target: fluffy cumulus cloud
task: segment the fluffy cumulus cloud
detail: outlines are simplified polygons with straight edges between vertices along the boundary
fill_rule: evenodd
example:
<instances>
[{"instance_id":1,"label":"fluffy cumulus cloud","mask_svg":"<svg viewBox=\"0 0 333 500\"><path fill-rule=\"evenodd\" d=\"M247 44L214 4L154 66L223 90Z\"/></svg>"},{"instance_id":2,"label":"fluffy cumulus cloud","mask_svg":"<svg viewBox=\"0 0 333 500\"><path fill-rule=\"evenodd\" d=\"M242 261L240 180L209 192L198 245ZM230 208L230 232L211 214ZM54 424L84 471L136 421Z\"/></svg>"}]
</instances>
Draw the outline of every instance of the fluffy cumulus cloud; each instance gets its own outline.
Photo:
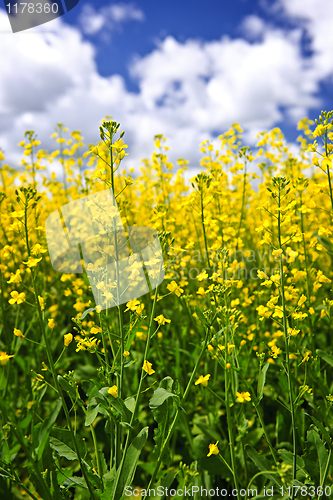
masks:
<instances>
[{"instance_id":1,"label":"fluffy cumulus cloud","mask_svg":"<svg viewBox=\"0 0 333 500\"><path fill-rule=\"evenodd\" d=\"M248 138L253 138L257 132L273 126L281 120L288 119L293 123L305 116L310 108L321 104L316 94L322 79L332 77L333 71L333 35L330 27L333 22L333 4L318 0L314 9L312 0L277 0L276 10L294 21L294 29L282 30L253 15L244 19L240 27L241 36L233 39L226 36L214 41L188 40L182 43L169 36L162 40L151 53L133 60L130 69L130 75L137 83L139 92L129 92L121 75L100 76L96 67L94 45L86 40L79 29L68 25L61 18L53 21L53 32L29 34L1 35L0 40L1 67L0 76L0 146L16 159L19 153L17 145L26 129L36 129L45 149L53 146L50 136L56 123L63 122L71 129L82 131L87 143L98 141L98 126L104 115L112 115L125 129L130 155L126 160L128 166L138 166L140 159L150 154L154 134L162 133L168 137L173 159L180 156L189 159L193 168L198 165L200 142L226 130L231 123L238 122L247 129ZM312 56L306 57L302 54L301 39L304 29L311 38ZM95 18L85 25L85 31L92 33L102 29L99 11L94 10ZM125 12L120 9L110 14L110 19L121 21L132 16L139 20L140 14ZM0 9L0 30L10 29L4 11Z\"/></svg>"},{"instance_id":2,"label":"fluffy cumulus cloud","mask_svg":"<svg viewBox=\"0 0 333 500\"><path fill-rule=\"evenodd\" d=\"M93 35L101 31L107 30L109 32L115 29L125 22L130 20L143 21L145 17L143 11L132 4L123 4L114 4L97 9L93 6L89 4L84 4L79 20L80 25L84 33L88 35Z\"/></svg>"}]
</instances>

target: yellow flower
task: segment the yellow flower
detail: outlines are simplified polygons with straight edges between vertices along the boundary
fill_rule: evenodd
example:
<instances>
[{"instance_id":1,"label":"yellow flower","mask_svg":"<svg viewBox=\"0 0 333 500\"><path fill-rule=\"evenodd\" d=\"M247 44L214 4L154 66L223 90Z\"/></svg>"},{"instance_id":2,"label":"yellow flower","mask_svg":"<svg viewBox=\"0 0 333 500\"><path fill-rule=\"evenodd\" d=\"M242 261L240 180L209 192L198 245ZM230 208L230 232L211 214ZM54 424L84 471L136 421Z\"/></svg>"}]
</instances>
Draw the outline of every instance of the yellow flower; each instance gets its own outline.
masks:
<instances>
[{"instance_id":1,"label":"yellow flower","mask_svg":"<svg viewBox=\"0 0 333 500\"><path fill-rule=\"evenodd\" d=\"M160 315L153 319L158 322L159 325L164 325L166 323L170 323L171 321L171 320L164 317L163 314Z\"/></svg>"},{"instance_id":2,"label":"yellow flower","mask_svg":"<svg viewBox=\"0 0 333 500\"><path fill-rule=\"evenodd\" d=\"M151 374L155 373L155 370L152 369L152 363L148 362L150 361L145 360L143 365L142 368L147 374L148 372L148 375L153 375Z\"/></svg>"},{"instance_id":3,"label":"yellow flower","mask_svg":"<svg viewBox=\"0 0 333 500\"><path fill-rule=\"evenodd\" d=\"M298 313L294 312L293 314L292 312L292 316L295 320L297 319L301 321L307 317L308 315L307 313L303 313L299 312Z\"/></svg>"},{"instance_id":4,"label":"yellow flower","mask_svg":"<svg viewBox=\"0 0 333 500\"><path fill-rule=\"evenodd\" d=\"M130 310L137 313L139 315L140 315L144 308L144 304L139 301L138 299L136 299L129 301L126 305L127 307L124 312L126 312L129 310Z\"/></svg>"},{"instance_id":5,"label":"yellow flower","mask_svg":"<svg viewBox=\"0 0 333 500\"><path fill-rule=\"evenodd\" d=\"M20 293L17 291L12 291L10 294L12 298L7 301L11 304L16 304L14 303L20 304L24 302L25 300L25 294L24 292Z\"/></svg>"},{"instance_id":6,"label":"yellow flower","mask_svg":"<svg viewBox=\"0 0 333 500\"><path fill-rule=\"evenodd\" d=\"M38 296L38 299L40 307L42 311L45 309L44 300L41 296Z\"/></svg>"},{"instance_id":7,"label":"yellow flower","mask_svg":"<svg viewBox=\"0 0 333 500\"><path fill-rule=\"evenodd\" d=\"M209 444L209 454L208 452L207 457L211 456L213 454L218 454L219 452L218 446L217 446L219 441L218 441L214 444Z\"/></svg>"},{"instance_id":8,"label":"yellow flower","mask_svg":"<svg viewBox=\"0 0 333 500\"><path fill-rule=\"evenodd\" d=\"M102 328L98 326L95 325L95 326L90 329L90 333L93 334L101 333L102 332Z\"/></svg>"},{"instance_id":9,"label":"yellow flower","mask_svg":"<svg viewBox=\"0 0 333 500\"><path fill-rule=\"evenodd\" d=\"M302 364L303 363L309 360L310 356L312 353L312 351L308 350L307 350L305 355L304 356L302 360Z\"/></svg>"},{"instance_id":10,"label":"yellow flower","mask_svg":"<svg viewBox=\"0 0 333 500\"><path fill-rule=\"evenodd\" d=\"M55 325L54 319L53 318L49 318L51 319L48 319L48 326L50 329L54 329Z\"/></svg>"},{"instance_id":11,"label":"yellow flower","mask_svg":"<svg viewBox=\"0 0 333 500\"><path fill-rule=\"evenodd\" d=\"M14 357L14 355L8 355L6 352L0 351L0 364L2 365L6 365L8 361L11 357Z\"/></svg>"},{"instance_id":12,"label":"yellow flower","mask_svg":"<svg viewBox=\"0 0 333 500\"><path fill-rule=\"evenodd\" d=\"M124 357L126 357L130 355L129 351L124 351L123 354Z\"/></svg>"},{"instance_id":13,"label":"yellow flower","mask_svg":"<svg viewBox=\"0 0 333 500\"><path fill-rule=\"evenodd\" d=\"M304 294L302 294L299 300L297 305L300 307L306 302L307 298Z\"/></svg>"},{"instance_id":14,"label":"yellow flower","mask_svg":"<svg viewBox=\"0 0 333 500\"><path fill-rule=\"evenodd\" d=\"M199 379L195 382L195 385L199 385L200 384L204 386L205 388L208 384L208 381L210 377L210 374L205 375L207 376L200 375Z\"/></svg>"},{"instance_id":15,"label":"yellow flower","mask_svg":"<svg viewBox=\"0 0 333 500\"><path fill-rule=\"evenodd\" d=\"M34 258L30 256L28 259L28 261L26 262L23 261L23 263L25 263L29 268L36 267L39 261L40 262L42 259L42 257L38 259Z\"/></svg>"},{"instance_id":16,"label":"yellow flower","mask_svg":"<svg viewBox=\"0 0 333 500\"><path fill-rule=\"evenodd\" d=\"M168 284L167 287L168 290L175 293L178 297L180 297L184 290L178 285L177 284L175 281L170 281L172 282Z\"/></svg>"},{"instance_id":17,"label":"yellow flower","mask_svg":"<svg viewBox=\"0 0 333 500\"><path fill-rule=\"evenodd\" d=\"M20 329L14 328L14 335L21 338L25 338L25 336L23 334Z\"/></svg>"},{"instance_id":18,"label":"yellow flower","mask_svg":"<svg viewBox=\"0 0 333 500\"><path fill-rule=\"evenodd\" d=\"M23 211L25 210L21 210L19 211L15 211L11 213L11 216L16 218L20 218L23 217L25 212Z\"/></svg>"},{"instance_id":19,"label":"yellow flower","mask_svg":"<svg viewBox=\"0 0 333 500\"><path fill-rule=\"evenodd\" d=\"M141 340L145 341L147 337L147 336L148 335L143 332L138 331L137 333L136 331L136 337L140 339Z\"/></svg>"},{"instance_id":20,"label":"yellow flower","mask_svg":"<svg viewBox=\"0 0 333 500\"><path fill-rule=\"evenodd\" d=\"M237 400L238 402L242 403L246 401L251 401L250 393L248 392L240 392L242 393L236 392Z\"/></svg>"},{"instance_id":21,"label":"yellow flower","mask_svg":"<svg viewBox=\"0 0 333 500\"><path fill-rule=\"evenodd\" d=\"M110 387L108 391L108 393L112 395L115 399L118 398L118 390L116 385L115 385L111 387Z\"/></svg>"},{"instance_id":22,"label":"yellow flower","mask_svg":"<svg viewBox=\"0 0 333 500\"><path fill-rule=\"evenodd\" d=\"M205 270L197 276L197 280L199 281L203 281L203 280L208 278L208 272L207 274L206 270Z\"/></svg>"},{"instance_id":23,"label":"yellow flower","mask_svg":"<svg viewBox=\"0 0 333 500\"><path fill-rule=\"evenodd\" d=\"M271 350L270 354L272 358L277 358L278 355L282 352L280 348L279 348L275 345L273 345L271 349Z\"/></svg>"},{"instance_id":24,"label":"yellow flower","mask_svg":"<svg viewBox=\"0 0 333 500\"><path fill-rule=\"evenodd\" d=\"M11 278L6 282L9 283L18 283L22 282L21 276L20 275L21 271L19 270L20 269L16 270L15 274L11 273Z\"/></svg>"},{"instance_id":25,"label":"yellow flower","mask_svg":"<svg viewBox=\"0 0 333 500\"><path fill-rule=\"evenodd\" d=\"M66 347L71 343L73 339L73 335L70 333L64 335L64 344Z\"/></svg>"},{"instance_id":26,"label":"yellow flower","mask_svg":"<svg viewBox=\"0 0 333 500\"><path fill-rule=\"evenodd\" d=\"M38 243L36 244L35 244L31 251L32 254L36 256L40 255L42 253L46 253L47 251L48 250L43 247Z\"/></svg>"},{"instance_id":27,"label":"yellow flower","mask_svg":"<svg viewBox=\"0 0 333 500\"><path fill-rule=\"evenodd\" d=\"M297 334L301 331L293 328L288 327L287 330L288 335L297 336Z\"/></svg>"}]
</instances>

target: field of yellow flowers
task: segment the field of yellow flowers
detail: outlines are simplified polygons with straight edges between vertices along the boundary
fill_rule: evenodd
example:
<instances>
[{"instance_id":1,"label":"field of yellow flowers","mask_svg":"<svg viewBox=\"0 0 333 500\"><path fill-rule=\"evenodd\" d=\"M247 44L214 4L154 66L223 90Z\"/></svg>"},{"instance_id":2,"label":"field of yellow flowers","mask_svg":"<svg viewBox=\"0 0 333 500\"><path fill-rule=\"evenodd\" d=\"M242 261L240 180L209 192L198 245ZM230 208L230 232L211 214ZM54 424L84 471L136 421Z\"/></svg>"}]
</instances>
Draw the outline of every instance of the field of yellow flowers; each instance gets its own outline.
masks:
<instances>
[{"instance_id":1,"label":"field of yellow flowers","mask_svg":"<svg viewBox=\"0 0 333 500\"><path fill-rule=\"evenodd\" d=\"M0 243L0 412L1 418L0 499L66 499L177 498L232 497L238 500L252 498L332 498L333 396L332 309L333 205L332 180L333 112L323 112L315 123L305 119L300 122L299 152L292 155L279 128L259 134L255 153L242 143L242 130L237 123L219 137L219 149L207 140L201 146L201 172L188 183L185 179L186 159L179 159L176 166L168 160L166 137L155 135L155 150L150 159L143 160L140 173L126 170L127 147L117 122L102 121L99 145L84 145L80 131L70 132L59 123L54 134L55 150L50 153L42 149L35 131L27 131L22 142L23 159L19 169L6 164L5 154L0 149ZM146 226L157 230L164 258L164 280L150 292L108 309L94 302L89 273L55 271L51 263L45 229L46 217L71 201L108 189L113 191L124 227ZM113 245L98 249L105 259L114 259L118 230L116 226ZM54 164L63 169L61 181L52 170Z\"/></svg>"}]
</instances>

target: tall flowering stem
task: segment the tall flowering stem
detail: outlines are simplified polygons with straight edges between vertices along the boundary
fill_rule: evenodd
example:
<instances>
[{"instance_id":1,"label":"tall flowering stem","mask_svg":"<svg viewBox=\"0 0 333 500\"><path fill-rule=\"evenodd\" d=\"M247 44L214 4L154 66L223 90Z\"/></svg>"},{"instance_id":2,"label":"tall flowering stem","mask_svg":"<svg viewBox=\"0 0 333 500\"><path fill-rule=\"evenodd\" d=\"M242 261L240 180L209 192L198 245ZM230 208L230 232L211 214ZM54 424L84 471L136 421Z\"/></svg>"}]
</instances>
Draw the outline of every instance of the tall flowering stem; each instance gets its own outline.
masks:
<instances>
[{"instance_id":1,"label":"tall flowering stem","mask_svg":"<svg viewBox=\"0 0 333 500\"><path fill-rule=\"evenodd\" d=\"M285 280L283 264L283 250L281 224L282 226L282 213L283 209L282 204L283 199L287 196L290 190L287 185L291 182L287 181L285 177L274 177L272 180L275 190L271 192L272 195L277 205L277 215L278 241L278 249L280 252L279 264L280 272L280 284L279 282L282 304L282 311L283 315L282 319L285 344L287 373L290 403L290 408L292 424L293 442L293 481L296 480L296 434L295 413L293 392L291 378L291 368L289 346L290 338L288 335L288 325L285 294ZM294 499L295 490L292 488L291 500Z\"/></svg>"}]
</instances>

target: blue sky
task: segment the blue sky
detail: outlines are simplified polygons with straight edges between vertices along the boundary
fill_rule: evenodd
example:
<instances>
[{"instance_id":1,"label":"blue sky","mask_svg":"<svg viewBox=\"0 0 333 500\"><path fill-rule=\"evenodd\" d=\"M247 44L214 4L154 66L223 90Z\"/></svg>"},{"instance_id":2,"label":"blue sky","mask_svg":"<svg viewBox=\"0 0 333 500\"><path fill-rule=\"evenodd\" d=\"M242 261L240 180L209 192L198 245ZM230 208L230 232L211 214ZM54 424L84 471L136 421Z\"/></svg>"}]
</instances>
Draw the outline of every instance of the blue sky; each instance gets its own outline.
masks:
<instances>
[{"instance_id":1,"label":"blue sky","mask_svg":"<svg viewBox=\"0 0 333 500\"><path fill-rule=\"evenodd\" d=\"M26 129L35 129L45 149L52 149L50 137L57 122L63 122L71 129L81 129L87 143L98 141L99 121L106 115L112 115L125 129L130 154L126 159L127 165L137 167L141 158L150 156L153 148L153 135L161 133L169 137L170 158L186 157L193 169L197 168L200 156L199 145L203 139L212 139L227 129L234 122L239 122L245 130L245 139L254 145L257 132L279 125L291 143L297 138L296 123L305 116L316 118L322 109L332 109L333 41L333 3L325 0L205 0L183 0L97 1L80 0L79 5L63 17L22 33L12 34L4 9L0 8L0 145L14 163L20 159L20 150L17 145Z\"/></svg>"}]
</instances>

